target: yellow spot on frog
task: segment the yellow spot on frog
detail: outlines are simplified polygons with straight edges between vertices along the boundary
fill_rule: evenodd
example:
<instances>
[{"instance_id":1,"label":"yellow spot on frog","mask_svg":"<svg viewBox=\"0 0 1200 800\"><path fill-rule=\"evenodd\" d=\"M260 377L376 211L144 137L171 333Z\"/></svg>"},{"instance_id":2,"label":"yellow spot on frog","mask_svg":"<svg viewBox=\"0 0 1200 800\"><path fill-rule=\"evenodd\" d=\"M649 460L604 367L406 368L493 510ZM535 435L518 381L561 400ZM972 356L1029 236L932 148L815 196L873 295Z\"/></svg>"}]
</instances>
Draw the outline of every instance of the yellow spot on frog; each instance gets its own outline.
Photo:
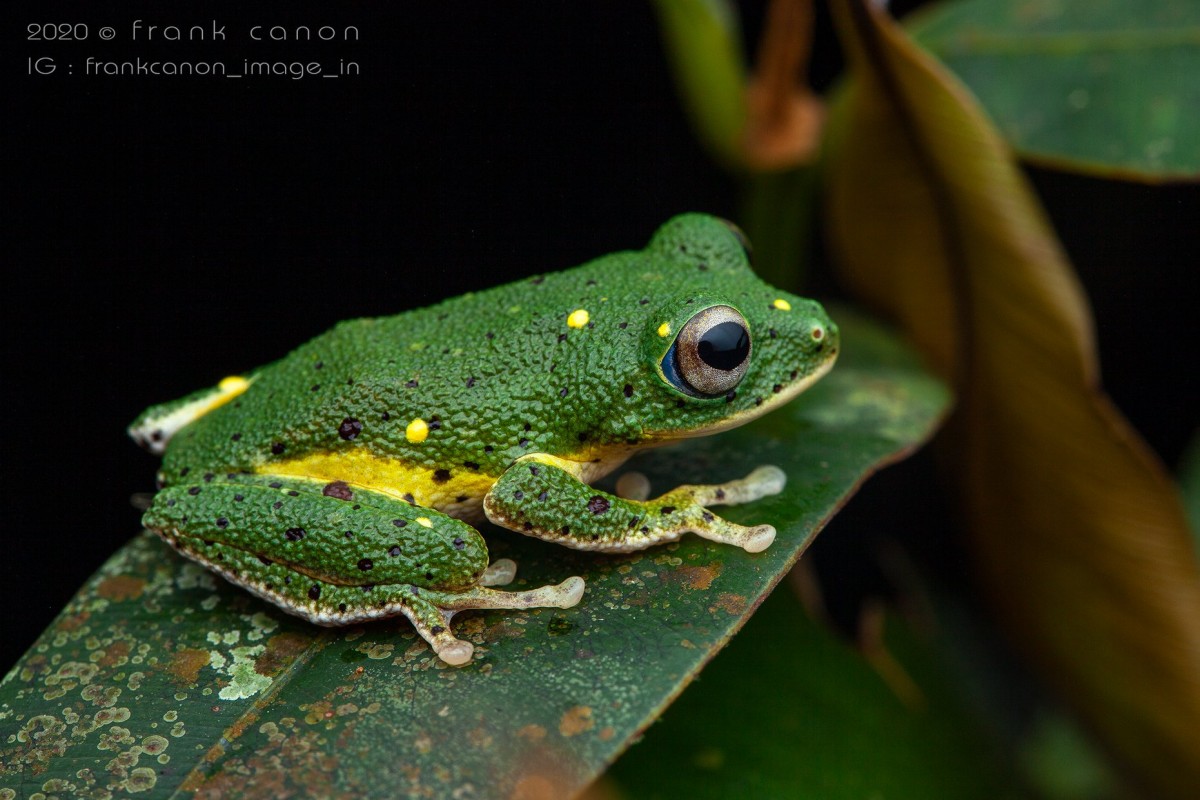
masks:
<instances>
[{"instance_id":1,"label":"yellow spot on frog","mask_svg":"<svg viewBox=\"0 0 1200 800\"><path fill-rule=\"evenodd\" d=\"M218 388L221 393L230 395L239 394L249 387L249 381L241 376L227 376L218 383Z\"/></svg>"},{"instance_id":2,"label":"yellow spot on frog","mask_svg":"<svg viewBox=\"0 0 1200 800\"><path fill-rule=\"evenodd\" d=\"M669 322L664 322L658 327L657 332L660 337L665 337L669 335L671 331L671 327Z\"/></svg>"},{"instance_id":3,"label":"yellow spot on frog","mask_svg":"<svg viewBox=\"0 0 1200 800\"><path fill-rule=\"evenodd\" d=\"M569 314L567 318L567 326L579 329L585 327L589 321L590 317L589 312L584 309L577 309Z\"/></svg>"},{"instance_id":4,"label":"yellow spot on frog","mask_svg":"<svg viewBox=\"0 0 1200 800\"><path fill-rule=\"evenodd\" d=\"M427 423L422 418L415 418L407 425L405 433L408 441L412 443L421 443L427 438L429 430Z\"/></svg>"},{"instance_id":5,"label":"yellow spot on frog","mask_svg":"<svg viewBox=\"0 0 1200 800\"><path fill-rule=\"evenodd\" d=\"M431 528L433 524L429 518L425 517L419 517L415 519L416 523L422 526L427 528Z\"/></svg>"},{"instance_id":6,"label":"yellow spot on frog","mask_svg":"<svg viewBox=\"0 0 1200 800\"><path fill-rule=\"evenodd\" d=\"M780 298L775 300L772 304L773 307L779 310L786 311L791 311L791 304L785 299Z\"/></svg>"}]
</instances>

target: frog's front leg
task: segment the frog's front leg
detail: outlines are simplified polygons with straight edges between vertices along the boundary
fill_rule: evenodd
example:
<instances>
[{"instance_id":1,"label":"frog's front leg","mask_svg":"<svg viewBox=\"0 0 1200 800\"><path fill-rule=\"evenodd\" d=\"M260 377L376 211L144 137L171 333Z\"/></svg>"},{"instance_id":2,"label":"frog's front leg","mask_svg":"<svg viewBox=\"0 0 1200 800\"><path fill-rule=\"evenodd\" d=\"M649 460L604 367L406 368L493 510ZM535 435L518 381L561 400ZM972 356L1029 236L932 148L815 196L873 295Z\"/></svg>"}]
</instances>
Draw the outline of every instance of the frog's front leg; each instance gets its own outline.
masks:
<instances>
[{"instance_id":1,"label":"frog's front leg","mask_svg":"<svg viewBox=\"0 0 1200 800\"><path fill-rule=\"evenodd\" d=\"M781 491L786 479L782 470L771 466L760 467L742 479L718 485L683 485L653 500L626 499L594 489L582 481L582 465L545 454L532 454L516 460L485 496L484 511L491 522L525 534L577 549L624 553L679 539L687 531L713 541L740 546L750 552L760 552L771 544L777 532L771 525L741 526L714 515L706 506L745 503Z\"/></svg>"},{"instance_id":2,"label":"frog's front leg","mask_svg":"<svg viewBox=\"0 0 1200 800\"><path fill-rule=\"evenodd\" d=\"M473 645L456 638L450 631L450 618L459 610L574 606L582 596L585 583L576 576L560 584L525 591L503 592L488 587L512 582L517 565L504 558L488 566L487 544L473 527L442 513L344 483L236 473L218 477L210 473L195 481L166 487L156 495L142 522L184 555L289 612L321 625L342 625L403 614L443 661L457 666L471 660Z\"/></svg>"}]
</instances>

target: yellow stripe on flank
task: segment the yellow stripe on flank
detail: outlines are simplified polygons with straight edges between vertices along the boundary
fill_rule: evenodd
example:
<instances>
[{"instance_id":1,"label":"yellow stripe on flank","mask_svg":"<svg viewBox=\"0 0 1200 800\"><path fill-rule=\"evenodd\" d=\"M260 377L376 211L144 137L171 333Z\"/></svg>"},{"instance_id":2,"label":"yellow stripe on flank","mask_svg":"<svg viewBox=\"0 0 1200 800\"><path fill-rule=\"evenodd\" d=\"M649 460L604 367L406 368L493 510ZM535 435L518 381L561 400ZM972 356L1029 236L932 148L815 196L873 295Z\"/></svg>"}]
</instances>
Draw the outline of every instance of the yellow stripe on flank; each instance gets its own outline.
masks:
<instances>
[{"instance_id":1,"label":"yellow stripe on flank","mask_svg":"<svg viewBox=\"0 0 1200 800\"><path fill-rule=\"evenodd\" d=\"M457 498L465 496L478 502L496 481L494 477L477 472L469 471L459 465L449 466L450 478L440 483L433 481L435 467L416 465L396 459L374 456L360 448L334 453L317 453L260 466L257 471L261 474L299 477L324 482L343 481L351 485L404 500L407 493L417 505L441 510L458 504Z\"/></svg>"}]
</instances>

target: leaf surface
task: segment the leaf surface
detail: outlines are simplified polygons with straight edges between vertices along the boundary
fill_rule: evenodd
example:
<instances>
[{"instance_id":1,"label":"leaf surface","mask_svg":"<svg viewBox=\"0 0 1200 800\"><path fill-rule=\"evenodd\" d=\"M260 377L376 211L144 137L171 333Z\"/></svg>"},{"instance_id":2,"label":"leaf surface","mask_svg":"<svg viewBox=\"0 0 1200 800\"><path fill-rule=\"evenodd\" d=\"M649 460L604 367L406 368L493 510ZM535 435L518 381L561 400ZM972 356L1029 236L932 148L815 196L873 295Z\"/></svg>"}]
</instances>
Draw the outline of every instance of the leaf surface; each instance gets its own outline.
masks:
<instances>
[{"instance_id":1,"label":"leaf surface","mask_svg":"<svg viewBox=\"0 0 1200 800\"><path fill-rule=\"evenodd\" d=\"M930 434L948 405L948 394L891 335L845 311L834 315L843 330L843 360L829 376L797 401L745 428L651 453L633 465L648 474L657 491L677 484L737 478L763 463L776 463L790 476L784 493L727 512L739 522L772 521L780 535L767 552L751 555L693 538L637 554L607 557L573 551L489 529L493 555L519 561L518 585L538 585L580 573L589 586L575 609L462 614L453 624L476 645L476 659L464 668L445 667L403 621L330 631L298 621L179 558L150 534L137 537L101 568L0 685L0 785L22 797L34 790L64 793L151 790L145 797L423 797L568 797L592 781L665 707L739 627L866 475L914 448Z\"/></svg>"},{"instance_id":2,"label":"leaf surface","mask_svg":"<svg viewBox=\"0 0 1200 800\"><path fill-rule=\"evenodd\" d=\"M1036 3L1012 0L954 0L915 16L909 31L973 90L1005 137L1024 156L1049 166L1113 177L1152 181L1200 178L1200 34L1200 6L1190 0L1064 0Z\"/></svg>"}]
</instances>

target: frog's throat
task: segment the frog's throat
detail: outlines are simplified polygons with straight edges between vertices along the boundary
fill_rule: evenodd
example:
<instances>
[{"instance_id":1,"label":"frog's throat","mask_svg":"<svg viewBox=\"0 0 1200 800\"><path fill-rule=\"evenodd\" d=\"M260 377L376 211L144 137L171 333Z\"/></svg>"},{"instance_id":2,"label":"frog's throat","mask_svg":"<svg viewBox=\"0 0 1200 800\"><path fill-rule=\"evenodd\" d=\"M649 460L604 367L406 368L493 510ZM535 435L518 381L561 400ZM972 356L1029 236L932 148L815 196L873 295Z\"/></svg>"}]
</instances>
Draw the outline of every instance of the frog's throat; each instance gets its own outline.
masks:
<instances>
[{"instance_id":1,"label":"frog's throat","mask_svg":"<svg viewBox=\"0 0 1200 800\"><path fill-rule=\"evenodd\" d=\"M660 432L650 431L645 434L650 440L661 439L667 440L702 437L732 429L752 421L778 407L787 403L808 389L830 371L837 359L836 351L830 358L820 365L811 373L792 382L777 393L770 394L761 405L752 406L743 411L720 420L710 425L692 429L684 429Z\"/></svg>"}]
</instances>

